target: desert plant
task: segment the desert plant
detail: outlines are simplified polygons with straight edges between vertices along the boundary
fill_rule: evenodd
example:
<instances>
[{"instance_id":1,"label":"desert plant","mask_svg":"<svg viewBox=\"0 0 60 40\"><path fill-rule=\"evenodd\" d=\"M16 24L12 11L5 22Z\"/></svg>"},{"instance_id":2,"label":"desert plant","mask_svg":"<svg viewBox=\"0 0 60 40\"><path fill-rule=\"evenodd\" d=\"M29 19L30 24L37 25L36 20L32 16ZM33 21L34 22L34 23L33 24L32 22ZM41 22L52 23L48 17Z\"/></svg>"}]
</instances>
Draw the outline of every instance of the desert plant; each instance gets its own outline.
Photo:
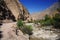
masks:
<instances>
[{"instance_id":1,"label":"desert plant","mask_svg":"<svg viewBox=\"0 0 60 40\"><path fill-rule=\"evenodd\" d=\"M31 35L32 34L32 30L33 30L31 25L25 25L22 20L18 20L17 23L17 28L21 30L24 34L27 34Z\"/></svg>"},{"instance_id":2,"label":"desert plant","mask_svg":"<svg viewBox=\"0 0 60 40\"><path fill-rule=\"evenodd\" d=\"M31 35L32 35L32 33L33 29L31 25L25 25L22 29L23 33L25 33Z\"/></svg>"},{"instance_id":3,"label":"desert plant","mask_svg":"<svg viewBox=\"0 0 60 40\"><path fill-rule=\"evenodd\" d=\"M60 30L60 14L55 14L55 17L53 17L54 21L53 25L55 28L59 28Z\"/></svg>"},{"instance_id":4,"label":"desert plant","mask_svg":"<svg viewBox=\"0 0 60 40\"><path fill-rule=\"evenodd\" d=\"M22 20L18 20L17 23L18 28L22 28L23 26L23 21Z\"/></svg>"}]
</instances>

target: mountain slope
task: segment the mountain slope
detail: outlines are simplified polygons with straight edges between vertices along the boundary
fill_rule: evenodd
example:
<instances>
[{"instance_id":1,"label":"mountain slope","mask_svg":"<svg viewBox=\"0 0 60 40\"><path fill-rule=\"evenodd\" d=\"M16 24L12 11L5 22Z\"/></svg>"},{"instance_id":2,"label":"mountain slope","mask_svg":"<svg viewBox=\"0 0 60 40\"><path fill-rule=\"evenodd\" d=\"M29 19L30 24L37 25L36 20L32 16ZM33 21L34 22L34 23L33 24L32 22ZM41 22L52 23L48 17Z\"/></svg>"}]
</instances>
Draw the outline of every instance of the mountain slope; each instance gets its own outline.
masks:
<instances>
[{"instance_id":1,"label":"mountain slope","mask_svg":"<svg viewBox=\"0 0 60 40\"><path fill-rule=\"evenodd\" d=\"M34 13L31 15L33 19L34 20L43 19L46 14L50 15L51 16L55 14L56 12L57 14L57 8L59 8L60 7L60 3L58 2L55 3L45 10L41 12L38 12L34 14Z\"/></svg>"}]
</instances>

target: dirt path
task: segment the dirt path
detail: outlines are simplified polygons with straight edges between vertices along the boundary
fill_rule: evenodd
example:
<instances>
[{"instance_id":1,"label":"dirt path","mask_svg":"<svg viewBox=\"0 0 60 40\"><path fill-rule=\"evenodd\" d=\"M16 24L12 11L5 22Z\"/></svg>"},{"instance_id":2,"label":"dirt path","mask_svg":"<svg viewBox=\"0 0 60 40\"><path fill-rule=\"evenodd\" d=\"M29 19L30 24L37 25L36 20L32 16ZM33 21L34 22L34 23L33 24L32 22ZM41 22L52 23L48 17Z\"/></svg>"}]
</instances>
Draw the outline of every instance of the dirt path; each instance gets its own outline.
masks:
<instances>
[{"instance_id":1,"label":"dirt path","mask_svg":"<svg viewBox=\"0 0 60 40\"><path fill-rule=\"evenodd\" d=\"M0 37L1 35L0 40L29 40L29 37L26 37L26 35L23 35L23 34L19 29L18 34L17 36L16 34L16 22L12 22L14 23L5 23L1 26L0 27Z\"/></svg>"},{"instance_id":2,"label":"dirt path","mask_svg":"<svg viewBox=\"0 0 60 40\"><path fill-rule=\"evenodd\" d=\"M5 23L1 26L0 27L0 38L1 40L6 38L6 36L7 38L9 34L8 33L11 29L12 31L11 27L17 23L15 22L13 23Z\"/></svg>"}]
</instances>

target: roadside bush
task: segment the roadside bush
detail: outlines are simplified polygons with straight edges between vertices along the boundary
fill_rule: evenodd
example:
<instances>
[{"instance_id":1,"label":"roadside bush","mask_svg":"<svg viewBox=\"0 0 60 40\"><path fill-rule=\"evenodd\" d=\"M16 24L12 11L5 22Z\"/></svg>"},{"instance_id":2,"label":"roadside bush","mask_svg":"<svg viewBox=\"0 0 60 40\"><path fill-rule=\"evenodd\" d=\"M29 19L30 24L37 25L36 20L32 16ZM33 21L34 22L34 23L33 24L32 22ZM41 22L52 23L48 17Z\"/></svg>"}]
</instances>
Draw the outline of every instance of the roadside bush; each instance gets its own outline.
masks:
<instances>
[{"instance_id":1,"label":"roadside bush","mask_svg":"<svg viewBox=\"0 0 60 40\"><path fill-rule=\"evenodd\" d=\"M32 27L31 25L24 25L23 21L22 20L18 20L17 23L17 28L21 30L24 34L28 34L31 35L32 33L33 28Z\"/></svg>"},{"instance_id":2,"label":"roadside bush","mask_svg":"<svg viewBox=\"0 0 60 40\"><path fill-rule=\"evenodd\" d=\"M31 25L25 25L22 29L23 33L25 33L31 35L32 35L32 33L33 29Z\"/></svg>"},{"instance_id":3,"label":"roadside bush","mask_svg":"<svg viewBox=\"0 0 60 40\"><path fill-rule=\"evenodd\" d=\"M22 28L24 23L23 22L22 20L18 20L17 23L18 28Z\"/></svg>"}]
</instances>

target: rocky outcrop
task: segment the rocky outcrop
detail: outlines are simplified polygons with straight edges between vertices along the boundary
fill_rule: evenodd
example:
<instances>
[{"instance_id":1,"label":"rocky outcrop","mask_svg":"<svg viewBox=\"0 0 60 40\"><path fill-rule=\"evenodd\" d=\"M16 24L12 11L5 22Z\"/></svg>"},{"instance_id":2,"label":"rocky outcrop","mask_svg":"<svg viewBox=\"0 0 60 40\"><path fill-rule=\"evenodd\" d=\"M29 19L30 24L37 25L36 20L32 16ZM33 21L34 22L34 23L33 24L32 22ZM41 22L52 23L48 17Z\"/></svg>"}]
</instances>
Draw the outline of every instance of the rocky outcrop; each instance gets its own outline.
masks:
<instances>
[{"instance_id":1,"label":"rocky outcrop","mask_svg":"<svg viewBox=\"0 0 60 40\"><path fill-rule=\"evenodd\" d=\"M31 16L28 15L30 15L26 8L18 1L20 0L0 0L0 20L4 20L5 23L7 21L5 20L12 22L10 21L15 21L19 19L25 20L29 20L27 19Z\"/></svg>"}]
</instances>

